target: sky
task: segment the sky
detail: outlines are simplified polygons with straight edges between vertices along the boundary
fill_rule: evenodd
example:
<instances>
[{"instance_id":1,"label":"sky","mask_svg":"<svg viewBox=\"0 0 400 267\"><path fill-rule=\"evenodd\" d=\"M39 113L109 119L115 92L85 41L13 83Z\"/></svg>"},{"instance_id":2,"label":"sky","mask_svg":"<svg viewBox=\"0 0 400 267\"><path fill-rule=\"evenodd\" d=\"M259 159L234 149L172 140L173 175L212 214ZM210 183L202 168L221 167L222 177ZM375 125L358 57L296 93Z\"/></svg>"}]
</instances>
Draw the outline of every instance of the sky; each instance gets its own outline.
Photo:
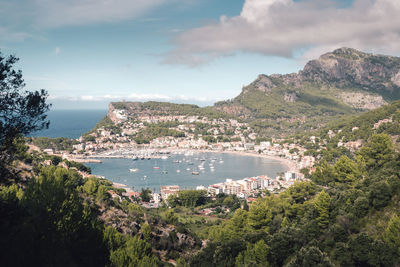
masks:
<instances>
[{"instance_id":1,"label":"sky","mask_svg":"<svg viewBox=\"0 0 400 267\"><path fill-rule=\"evenodd\" d=\"M363 51L398 56L400 52L400 1L394 0L100 0L0 0L0 50L4 55L13 54L20 58L17 67L22 69L27 90L46 89L54 109L105 109L110 101L144 101L151 100L210 105L217 101L233 98L239 94L243 86L249 84L260 74L286 73L299 72L307 61L340 47L352 47Z\"/></svg>"}]
</instances>

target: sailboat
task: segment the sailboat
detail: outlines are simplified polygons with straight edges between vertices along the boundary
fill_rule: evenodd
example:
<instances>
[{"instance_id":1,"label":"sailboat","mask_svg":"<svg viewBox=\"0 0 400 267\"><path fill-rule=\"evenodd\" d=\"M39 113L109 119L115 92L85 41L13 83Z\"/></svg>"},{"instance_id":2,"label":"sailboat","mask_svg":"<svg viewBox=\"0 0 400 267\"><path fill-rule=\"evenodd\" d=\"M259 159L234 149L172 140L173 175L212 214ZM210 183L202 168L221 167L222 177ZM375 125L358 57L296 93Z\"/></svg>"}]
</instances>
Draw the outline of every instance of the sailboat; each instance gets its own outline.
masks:
<instances>
[{"instance_id":1,"label":"sailboat","mask_svg":"<svg viewBox=\"0 0 400 267\"><path fill-rule=\"evenodd\" d=\"M157 166L157 162L155 162L155 166L154 164L153 169L157 169L155 170L161 169L159 168L161 167Z\"/></svg>"},{"instance_id":2,"label":"sailboat","mask_svg":"<svg viewBox=\"0 0 400 267\"><path fill-rule=\"evenodd\" d=\"M199 175L200 174L198 170L197 172L193 167L192 175Z\"/></svg>"}]
</instances>

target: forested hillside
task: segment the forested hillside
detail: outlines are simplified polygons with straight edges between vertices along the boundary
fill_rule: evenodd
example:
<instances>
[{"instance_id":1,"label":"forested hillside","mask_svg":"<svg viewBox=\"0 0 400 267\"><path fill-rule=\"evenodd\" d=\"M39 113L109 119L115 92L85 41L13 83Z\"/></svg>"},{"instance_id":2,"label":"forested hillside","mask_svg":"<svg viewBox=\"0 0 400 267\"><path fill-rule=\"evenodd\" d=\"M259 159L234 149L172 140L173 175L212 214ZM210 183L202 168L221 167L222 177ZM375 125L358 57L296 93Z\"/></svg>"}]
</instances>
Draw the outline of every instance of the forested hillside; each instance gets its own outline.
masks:
<instances>
[{"instance_id":1,"label":"forested hillside","mask_svg":"<svg viewBox=\"0 0 400 267\"><path fill-rule=\"evenodd\" d=\"M389 266L398 265L400 260L399 242L400 238L400 202L400 154L394 150L391 139L385 134L374 134L354 158L340 157L334 165L322 163L312 175L310 182L303 182L296 184L281 194L268 196L251 205L248 211L240 209L236 211L233 217L220 225L211 227L207 230L208 244L191 262L191 266Z\"/></svg>"}]
</instances>

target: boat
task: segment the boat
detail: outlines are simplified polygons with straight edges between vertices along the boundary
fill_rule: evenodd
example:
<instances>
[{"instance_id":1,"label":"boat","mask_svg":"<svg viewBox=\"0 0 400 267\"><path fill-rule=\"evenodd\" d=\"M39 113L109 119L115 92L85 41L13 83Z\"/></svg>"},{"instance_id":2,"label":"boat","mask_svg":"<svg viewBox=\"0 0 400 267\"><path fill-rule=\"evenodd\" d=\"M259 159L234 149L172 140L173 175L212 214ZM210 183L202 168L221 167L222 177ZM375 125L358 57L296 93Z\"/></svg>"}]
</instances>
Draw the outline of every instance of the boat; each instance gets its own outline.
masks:
<instances>
[{"instance_id":1,"label":"boat","mask_svg":"<svg viewBox=\"0 0 400 267\"><path fill-rule=\"evenodd\" d=\"M190 171L190 168L185 169L188 171Z\"/></svg>"},{"instance_id":2,"label":"boat","mask_svg":"<svg viewBox=\"0 0 400 267\"><path fill-rule=\"evenodd\" d=\"M200 174L198 170L197 172L193 167L192 175L199 175Z\"/></svg>"},{"instance_id":3,"label":"boat","mask_svg":"<svg viewBox=\"0 0 400 267\"><path fill-rule=\"evenodd\" d=\"M206 161L206 159L205 158L201 158L200 161Z\"/></svg>"},{"instance_id":4,"label":"boat","mask_svg":"<svg viewBox=\"0 0 400 267\"><path fill-rule=\"evenodd\" d=\"M182 172L178 169L175 171L178 173Z\"/></svg>"},{"instance_id":5,"label":"boat","mask_svg":"<svg viewBox=\"0 0 400 267\"><path fill-rule=\"evenodd\" d=\"M134 168L129 169L130 172L136 172L140 169Z\"/></svg>"},{"instance_id":6,"label":"boat","mask_svg":"<svg viewBox=\"0 0 400 267\"><path fill-rule=\"evenodd\" d=\"M163 170L162 172L163 174L167 174L169 172L167 170Z\"/></svg>"},{"instance_id":7,"label":"boat","mask_svg":"<svg viewBox=\"0 0 400 267\"><path fill-rule=\"evenodd\" d=\"M161 156L161 159L165 160L168 159L168 156Z\"/></svg>"},{"instance_id":8,"label":"boat","mask_svg":"<svg viewBox=\"0 0 400 267\"><path fill-rule=\"evenodd\" d=\"M138 158L139 157L135 156L131 159L134 161L138 160Z\"/></svg>"},{"instance_id":9,"label":"boat","mask_svg":"<svg viewBox=\"0 0 400 267\"><path fill-rule=\"evenodd\" d=\"M161 168L158 166L157 165L157 160L154 164L153 169L157 170Z\"/></svg>"}]
</instances>

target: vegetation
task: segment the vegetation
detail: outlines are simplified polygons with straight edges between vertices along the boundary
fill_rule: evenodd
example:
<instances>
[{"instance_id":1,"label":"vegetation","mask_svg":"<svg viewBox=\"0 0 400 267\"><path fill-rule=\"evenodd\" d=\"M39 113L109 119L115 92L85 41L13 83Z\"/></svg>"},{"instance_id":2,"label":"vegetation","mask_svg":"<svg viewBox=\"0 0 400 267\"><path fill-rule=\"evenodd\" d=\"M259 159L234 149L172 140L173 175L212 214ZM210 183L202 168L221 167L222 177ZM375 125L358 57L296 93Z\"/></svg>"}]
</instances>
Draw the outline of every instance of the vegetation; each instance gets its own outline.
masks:
<instances>
[{"instance_id":1,"label":"vegetation","mask_svg":"<svg viewBox=\"0 0 400 267\"><path fill-rule=\"evenodd\" d=\"M169 206L174 207L179 206L183 206L188 208L192 208L200 206L206 204L208 197L207 198L207 193L206 191L198 190L182 190L184 191L180 191L177 195L172 195L168 198L168 202Z\"/></svg>"},{"instance_id":2,"label":"vegetation","mask_svg":"<svg viewBox=\"0 0 400 267\"><path fill-rule=\"evenodd\" d=\"M250 206L249 211L238 209L232 218L220 225L212 226L208 231L208 237L212 242L192 259L191 266L203 266L208 264L212 266L249 266L253 264L257 266L280 266L284 265L295 266L331 266L335 265L358 266L391 266L399 264L400 256L396 239L398 232L398 219L399 207L392 201L400 198L400 154L394 151L389 136L382 134L372 136L364 148L359 153L356 161L343 156L334 166L322 164L312 176L313 182L300 182L277 196L270 196L259 200ZM263 262L257 260L257 247L264 247L258 258L264 258Z\"/></svg>"},{"instance_id":3,"label":"vegetation","mask_svg":"<svg viewBox=\"0 0 400 267\"><path fill-rule=\"evenodd\" d=\"M45 113L49 110L50 105L46 104L47 91L43 90L31 92L29 91L22 91L25 86L21 70L15 70L14 65L19 60L14 56L4 56L0 51L0 176L0 180L7 178L11 175L7 166L15 160L14 155L19 153L15 153L18 148L15 141L17 137L28 134L34 131L49 127L49 121L46 121L46 117Z\"/></svg>"},{"instance_id":4,"label":"vegetation","mask_svg":"<svg viewBox=\"0 0 400 267\"><path fill-rule=\"evenodd\" d=\"M205 107L203 108L196 105L188 104L177 104L165 102L149 101L144 103L134 102L112 102L111 104L117 109L129 110L132 108L137 108L141 111L152 112L152 114L163 115L177 115L194 116L207 117L211 119L226 118L232 117L211 107Z\"/></svg>"},{"instance_id":5,"label":"vegetation","mask_svg":"<svg viewBox=\"0 0 400 267\"><path fill-rule=\"evenodd\" d=\"M114 134L119 134L122 132L121 131L120 127L119 127L113 123L113 121L106 115L88 132L83 134L82 137L83 137L85 141L95 141L95 136L92 135L96 133L97 129L98 130L102 128L109 131Z\"/></svg>"},{"instance_id":6,"label":"vegetation","mask_svg":"<svg viewBox=\"0 0 400 267\"><path fill-rule=\"evenodd\" d=\"M151 124L143 131L136 135L134 139L136 143L141 144L148 144L152 140L159 137L169 136L176 137L185 137L185 133L177 130L171 129L167 127L156 124Z\"/></svg>"},{"instance_id":7,"label":"vegetation","mask_svg":"<svg viewBox=\"0 0 400 267\"><path fill-rule=\"evenodd\" d=\"M73 145L75 145L81 143L76 140L68 138L62 137L55 138L43 137L37 137L33 138L29 138L27 141L30 143L32 143L36 146L43 150L46 149L53 149L57 151L72 151L73 149Z\"/></svg>"}]
</instances>

